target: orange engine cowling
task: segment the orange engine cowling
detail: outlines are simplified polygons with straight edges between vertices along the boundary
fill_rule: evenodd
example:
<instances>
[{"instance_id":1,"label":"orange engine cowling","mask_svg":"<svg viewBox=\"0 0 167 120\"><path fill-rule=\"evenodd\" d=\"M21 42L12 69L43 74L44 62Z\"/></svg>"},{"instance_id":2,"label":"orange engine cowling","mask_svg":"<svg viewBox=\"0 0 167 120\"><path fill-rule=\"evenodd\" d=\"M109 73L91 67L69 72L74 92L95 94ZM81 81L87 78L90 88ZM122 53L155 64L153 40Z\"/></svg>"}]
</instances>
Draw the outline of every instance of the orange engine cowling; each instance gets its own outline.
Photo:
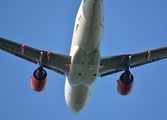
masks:
<instances>
[{"instance_id":1,"label":"orange engine cowling","mask_svg":"<svg viewBox=\"0 0 167 120\"><path fill-rule=\"evenodd\" d=\"M46 88L47 80L48 80L46 71L41 67L37 68L39 69L36 69L31 77L31 87L33 90L38 92L42 91Z\"/></svg>"},{"instance_id":2,"label":"orange engine cowling","mask_svg":"<svg viewBox=\"0 0 167 120\"><path fill-rule=\"evenodd\" d=\"M134 82L134 78L132 74L128 71L129 72L125 72L119 77L121 78L117 81L118 83L117 90L119 94L123 95L127 95L131 92Z\"/></svg>"}]
</instances>

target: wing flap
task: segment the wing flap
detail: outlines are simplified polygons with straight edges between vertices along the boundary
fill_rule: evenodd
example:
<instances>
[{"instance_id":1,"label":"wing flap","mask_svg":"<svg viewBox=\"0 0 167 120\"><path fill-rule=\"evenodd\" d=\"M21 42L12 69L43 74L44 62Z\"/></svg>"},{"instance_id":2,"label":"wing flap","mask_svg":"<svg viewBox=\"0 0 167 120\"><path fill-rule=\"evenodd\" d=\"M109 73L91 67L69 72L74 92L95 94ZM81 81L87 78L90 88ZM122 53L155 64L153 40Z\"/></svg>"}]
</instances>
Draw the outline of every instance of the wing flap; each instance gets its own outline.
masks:
<instances>
[{"instance_id":1,"label":"wing flap","mask_svg":"<svg viewBox=\"0 0 167 120\"><path fill-rule=\"evenodd\" d=\"M137 53L132 55L132 58L130 62L130 66L131 68L142 65L156 61L166 58L167 58L167 47L165 47L161 48L152 50L144 51L146 52Z\"/></svg>"},{"instance_id":2,"label":"wing flap","mask_svg":"<svg viewBox=\"0 0 167 120\"><path fill-rule=\"evenodd\" d=\"M67 55L59 54L47 51L37 49L27 46L23 44L22 44L9 40L0 37L0 49L2 49L2 50L12 54L13 55L17 56L21 58L29 61L36 64L39 62L40 54L42 52L43 52L42 61L43 66L48 69L52 70L63 75L68 74L69 70L69 66L71 59L71 57Z\"/></svg>"},{"instance_id":3,"label":"wing flap","mask_svg":"<svg viewBox=\"0 0 167 120\"><path fill-rule=\"evenodd\" d=\"M14 55L22 58L31 62L35 63L39 62L35 60L38 59L40 54L38 53L40 53L39 50L32 48L28 46L25 46L25 48L22 48L23 47L21 46L25 44L21 44L8 40L4 39L5 38L0 38L0 48L4 51L5 51ZM23 51L22 49L23 49L25 50Z\"/></svg>"},{"instance_id":4,"label":"wing flap","mask_svg":"<svg viewBox=\"0 0 167 120\"><path fill-rule=\"evenodd\" d=\"M109 57L103 58L101 60L99 71L99 75L102 77L108 75L119 72L124 70L124 67L122 63L123 57L124 56L129 56L130 58L129 65L130 63L130 68L132 68L146 64L156 61L166 58L167 58L167 47L162 47L164 48L153 49L155 50L150 50L146 51L133 54L120 55L116 56Z\"/></svg>"}]
</instances>

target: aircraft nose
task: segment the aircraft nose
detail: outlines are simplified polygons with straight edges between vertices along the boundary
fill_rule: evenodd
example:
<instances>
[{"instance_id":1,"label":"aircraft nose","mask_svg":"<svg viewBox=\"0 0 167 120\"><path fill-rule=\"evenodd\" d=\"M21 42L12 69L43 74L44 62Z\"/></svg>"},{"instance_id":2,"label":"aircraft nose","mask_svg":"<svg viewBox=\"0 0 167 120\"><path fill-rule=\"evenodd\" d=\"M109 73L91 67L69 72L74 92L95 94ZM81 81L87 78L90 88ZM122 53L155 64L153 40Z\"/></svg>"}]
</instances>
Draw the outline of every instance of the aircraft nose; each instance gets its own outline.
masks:
<instances>
[{"instance_id":1,"label":"aircraft nose","mask_svg":"<svg viewBox=\"0 0 167 120\"><path fill-rule=\"evenodd\" d=\"M78 103L71 105L73 106L70 106L71 111L75 114L77 114L81 112L84 108L84 105L82 103L76 102Z\"/></svg>"}]
</instances>

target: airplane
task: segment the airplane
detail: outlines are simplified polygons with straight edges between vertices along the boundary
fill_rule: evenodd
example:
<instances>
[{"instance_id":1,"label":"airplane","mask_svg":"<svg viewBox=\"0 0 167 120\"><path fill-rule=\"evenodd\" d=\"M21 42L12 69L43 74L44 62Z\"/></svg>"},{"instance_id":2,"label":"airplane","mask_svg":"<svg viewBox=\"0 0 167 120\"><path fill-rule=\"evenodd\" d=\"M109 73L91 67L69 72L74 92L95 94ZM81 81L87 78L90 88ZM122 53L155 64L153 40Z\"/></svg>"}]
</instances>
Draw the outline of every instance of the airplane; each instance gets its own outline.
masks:
<instances>
[{"instance_id":1,"label":"airplane","mask_svg":"<svg viewBox=\"0 0 167 120\"><path fill-rule=\"evenodd\" d=\"M40 92L46 89L46 85L48 80L47 73L44 68L51 70L60 74L66 77L64 90L65 94L65 100L67 105L72 112L77 114L81 112L88 104L90 100L92 94L92 90L95 82L98 77L102 77L123 71L120 77L117 81L118 82L117 89L118 93L125 96L131 93L134 82L134 78L131 72L130 73L130 68L134 68L143 65L167 58L167 46L161 48L130 54L124 54L113 56L105 57L101 57L100 47L102 40L104 25L103 0L82 0L75 21L72 41L70 53L69 55L61 54L45 50L41 50L22 44L0 37L0 49L7 52L24 59L33 63L38 64L38 68L34 71L31 77L31 86L34 91Z\"/></svg>"}]
</instances>

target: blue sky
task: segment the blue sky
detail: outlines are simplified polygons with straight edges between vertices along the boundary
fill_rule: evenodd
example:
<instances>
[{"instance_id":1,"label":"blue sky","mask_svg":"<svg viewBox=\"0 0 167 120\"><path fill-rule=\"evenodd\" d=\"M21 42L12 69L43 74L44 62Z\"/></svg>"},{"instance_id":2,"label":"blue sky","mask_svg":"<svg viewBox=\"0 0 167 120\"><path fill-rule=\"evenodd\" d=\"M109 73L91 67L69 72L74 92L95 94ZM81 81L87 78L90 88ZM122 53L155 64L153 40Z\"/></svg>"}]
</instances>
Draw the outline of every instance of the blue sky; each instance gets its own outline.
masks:
<instances>
[{"instance_id":1,"label":"blue sky","mask_svg":"<svg viewBox=\"0 0 167 120\"><path fill-rule=\"evenodd\" d=\"M23 120L34 120L38 119L43 120L53 120L57 119L62 120L70 119L77 120L93 119L102 120L135 120L167 120L167 59L133 69L131 71L135 78L135 82L133 90L130 95L125 97L118 94L116 89L117 85L116 80L120 77L121 73L119 73L102 78L98 78L95 84L93 95L88 107L81 113L77 115L74 114L67 108L64 97L64 89L65 77L48 70L47 70L49 79L47 89L40 93L34 92L30 86L30 77L37 66L33 64L4 52L0 50L0 80L0 120L12 120L16 119ZM19 0L0 0L0 36L6 38L37 48L65 54L69 54L75 17L81 0L68 0L64 1L58 0L52 0L48 1L40 0L29 0L25 1ZM160 47L167 46L167 0L142 0L138 1L126 0L104 0L105 22L105 27L103 41L101 48L102 56L106 56L139 52Z\"/></svg>"}]
</instances>

